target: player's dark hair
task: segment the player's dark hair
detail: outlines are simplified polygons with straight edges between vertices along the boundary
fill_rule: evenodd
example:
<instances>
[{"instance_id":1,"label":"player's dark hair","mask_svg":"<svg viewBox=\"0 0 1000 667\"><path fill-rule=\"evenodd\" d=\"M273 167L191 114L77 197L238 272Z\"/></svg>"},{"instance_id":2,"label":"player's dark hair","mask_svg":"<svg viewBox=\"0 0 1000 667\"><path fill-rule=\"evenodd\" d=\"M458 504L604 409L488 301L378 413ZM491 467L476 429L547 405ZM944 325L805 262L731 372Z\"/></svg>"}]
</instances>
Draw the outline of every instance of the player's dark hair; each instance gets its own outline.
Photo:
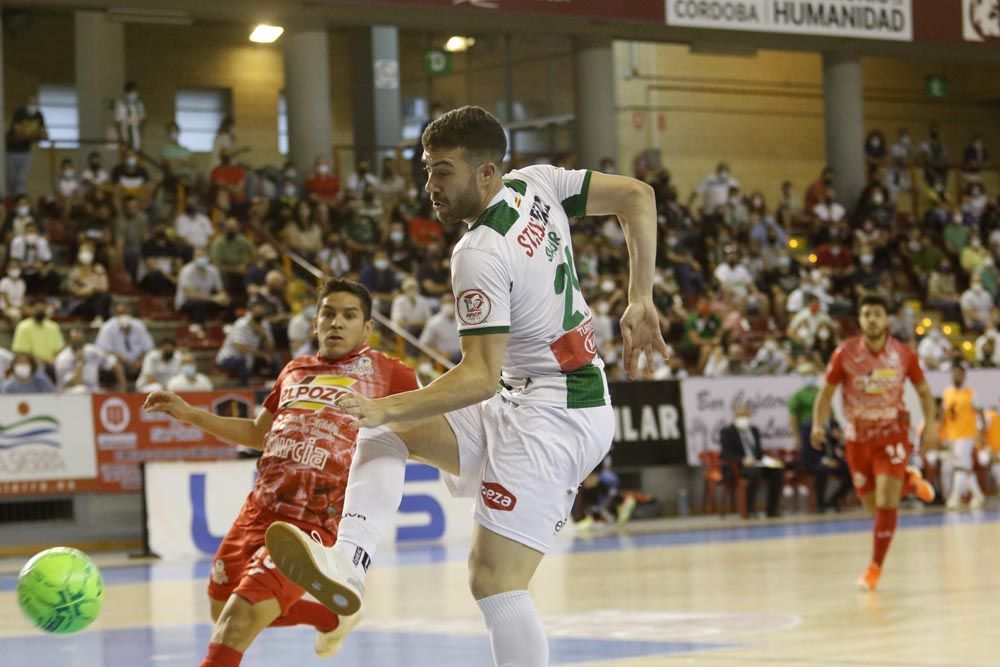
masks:
<instances>
[{"instance_id":1,"label":"player's dark hair","mask_svg":"<svg viewBox=\"0 0 1000 667\"><path fill-rule=\"evenodd\" d=\"M371 319L372 313L372 297L368 289L362 284L353 280L342 278L331 278L324 279L318 291L317 300L317 306L321 303L323 299L331 294L338 293L350 293L357 297L361 302L364 317L366 321Z\"/></svg>"},{"instance_id":2,"label":"player's dark hair","mask_svg":"<svg viewBox=\"0 0 1000 667\"><path fill-rule=\"evenodd\" d=\"M500 167L507 150L507 141L502 125L496 117L481 107L475 106L465 106L446 113L428 125L421 137L422 144L425 150L434 150L460 148L464 149L469 161L476 166L491 162Z\"/></svg>"},{"instance_id":3,"label":"player's dark hair","mask_svg":"<svg viewBox=\"0 0 1000 667\"><path fill-rule=\"evenodd\" d=\"M876 306L880 307L888 314L890 314L890 308L887 300L879 294L868 294L861 298L858 303L858 311L860 314L860 310L866 306Z\"/></svg>"}]
</instances>

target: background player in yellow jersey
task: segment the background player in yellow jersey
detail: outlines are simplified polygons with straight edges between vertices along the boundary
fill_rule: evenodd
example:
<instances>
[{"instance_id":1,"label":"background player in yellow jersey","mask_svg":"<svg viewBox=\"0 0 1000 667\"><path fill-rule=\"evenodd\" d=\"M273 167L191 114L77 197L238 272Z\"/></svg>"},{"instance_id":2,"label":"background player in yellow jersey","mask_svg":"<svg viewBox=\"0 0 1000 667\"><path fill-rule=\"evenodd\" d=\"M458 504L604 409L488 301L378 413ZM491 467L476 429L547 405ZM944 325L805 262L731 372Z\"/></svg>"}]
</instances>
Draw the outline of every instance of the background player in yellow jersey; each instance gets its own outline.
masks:
<instances>
[{"instance_id":1,"label":"background player in yellow jersey","mask_svg":"<svg viewBox=\"0 0 1000 667\"><path fill-rule=\"evenodd\" d=\"M965 492L971 492L970 508L975 509L982 507L986 500L973 470L973 458L977 444L981 442L980 431L980 412L975 406L974 390L970 387L964 386L966 375L965 367L956 364L952 370L953 385L945 389L942 398L942 420L941 433L944 444L951 449L953 464L951 491L947 501L947 508L957 509Z\"/></svg>"},{"instance_id":2,"label":"background player in yellow jersey","mask_svg":"<svg viewBox=\"0 0 1000 667\"><path fill-rule=\"evenodd\" d=\"M995 484L1000 488L1000 413L995 409L984 410L983 417L984 448L980 453L981 460L985 460L989 466Z\"/></svg>"}]
</instances>

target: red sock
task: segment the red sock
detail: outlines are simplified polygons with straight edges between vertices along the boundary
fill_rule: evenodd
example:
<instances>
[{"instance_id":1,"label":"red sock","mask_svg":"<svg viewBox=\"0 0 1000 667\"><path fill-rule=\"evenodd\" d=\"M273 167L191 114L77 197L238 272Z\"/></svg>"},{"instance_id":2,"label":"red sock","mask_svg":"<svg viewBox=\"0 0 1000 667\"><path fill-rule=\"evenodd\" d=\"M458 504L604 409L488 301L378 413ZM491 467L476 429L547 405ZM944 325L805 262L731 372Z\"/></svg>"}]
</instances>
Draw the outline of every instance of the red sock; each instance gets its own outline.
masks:
<instances>
[{"instance_id":1,"label":"red sock","mask_svg":"<svg viewBox=\"0 0 1000 667\"><path fill-rule=\"evenodd\" d=\"M897 522L897 509L894 508L890 509L878 508L876 511L874 529L873 562L881 567L893 537Z\"/></svg>"},{"instance_id":2,"label":"red sock","mask_svg":"<svg viewBox=\"0 0 1000 667\"><path fill-rule=\"evenodd\" d=\"M908 471L903 478L903 483L901 489L900 498L904 499L911 495L911 494L915 493L915 487L912 483L910 475Z\"/></svg>"},{"instance_id":3,"label":"red sock","mask_svg":"<svg viewBox=\"0 0 1000 667\"><path fill-rule=\"evenodd\" d=\"M329 632L337 628L339 624L339 617L333 612L323 605L318 603L305 600L298 600L289 608L288 612L271 623L270 627L281 627L299 625L311 625L321 632Z\"/></svg>"},{"instance_id":4,"label":"red sock","mask_svg":"<svg viewBox=\"0 0 1000 667\"><path fill-rule=\"evenodd\" d=\"M225 645L210 643L205 659L200 663L199 667L239 667L244 654Z\"/></svg>"}]
</instances>

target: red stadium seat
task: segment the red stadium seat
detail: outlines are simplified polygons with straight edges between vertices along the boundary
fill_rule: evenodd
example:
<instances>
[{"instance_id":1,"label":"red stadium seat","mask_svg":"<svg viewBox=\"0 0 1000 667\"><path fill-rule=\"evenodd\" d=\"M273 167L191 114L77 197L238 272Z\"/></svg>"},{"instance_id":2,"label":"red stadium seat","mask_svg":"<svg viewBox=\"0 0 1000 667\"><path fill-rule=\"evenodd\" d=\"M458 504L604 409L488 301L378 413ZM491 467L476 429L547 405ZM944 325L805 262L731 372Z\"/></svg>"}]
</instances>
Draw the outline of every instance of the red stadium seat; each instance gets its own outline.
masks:
<instances>
[{"instance_id":1,"label":"red stadium seat","mask_svg":"<svg viewBox=\"0 0 1000 667\"><path fill-rule=\"evenodd\" d=\"M705 451L698 455L703 468L703 513L711 513L718 509L720 516L724 517L730 511L736 510L744 519L748 517L746 502L746 483L739 472L738 466L731 463L724 463L720 460L719 453L714 451ZM723 473L723 467L728 467L731 473L728 477ZM720 489L723 493L722 503L718 501L717 497Z\"/></svg>"}]
</instances>

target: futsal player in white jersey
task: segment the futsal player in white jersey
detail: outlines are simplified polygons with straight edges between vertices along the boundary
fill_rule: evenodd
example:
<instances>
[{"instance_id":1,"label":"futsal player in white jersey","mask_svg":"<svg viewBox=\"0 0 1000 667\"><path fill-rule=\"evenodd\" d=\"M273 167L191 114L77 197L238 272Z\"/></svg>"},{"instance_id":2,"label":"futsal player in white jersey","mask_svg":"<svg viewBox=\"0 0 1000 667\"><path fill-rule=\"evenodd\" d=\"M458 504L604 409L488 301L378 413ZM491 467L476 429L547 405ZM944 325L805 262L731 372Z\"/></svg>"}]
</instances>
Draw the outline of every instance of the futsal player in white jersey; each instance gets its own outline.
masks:
<instances>
[{"instance_id":1,"label":"futsal player in white jersey","mask_svg":"<svg viewBox=\"0 0 1000 667\"><path fill-rule=\"evenodd\" d=\"M292 524L274 523L267 533L267 545L277 568L338 614L349 615L360 610L372 555L401 500L407 457L442 468L455 495L476 495L475 529L469 561L471 588L489 630L496 664L513 667L539 667L548 664L548 643L527 587L538 565L568 517L580 482L599 464L611 446L615 426L602 363L597 355L591 315L580 290L573 258L569 219L589 215L617 215L626 237L630 263L629 304L621 319L625 365L634 377L640 356L667 355L652 297L656 233L655 203L651 187L632 178L536 165L501 175L507 140L498 119L479 107L465 107L449 112L429 125L422 137L428 180L426 188L440 221L470 227L453 252L451 266L463 359L451 370L423 389L374 400L351 394L338 401L339 407L356 418L360 430L336 545L326 549Z\"/></svg>"}]
</instances>

